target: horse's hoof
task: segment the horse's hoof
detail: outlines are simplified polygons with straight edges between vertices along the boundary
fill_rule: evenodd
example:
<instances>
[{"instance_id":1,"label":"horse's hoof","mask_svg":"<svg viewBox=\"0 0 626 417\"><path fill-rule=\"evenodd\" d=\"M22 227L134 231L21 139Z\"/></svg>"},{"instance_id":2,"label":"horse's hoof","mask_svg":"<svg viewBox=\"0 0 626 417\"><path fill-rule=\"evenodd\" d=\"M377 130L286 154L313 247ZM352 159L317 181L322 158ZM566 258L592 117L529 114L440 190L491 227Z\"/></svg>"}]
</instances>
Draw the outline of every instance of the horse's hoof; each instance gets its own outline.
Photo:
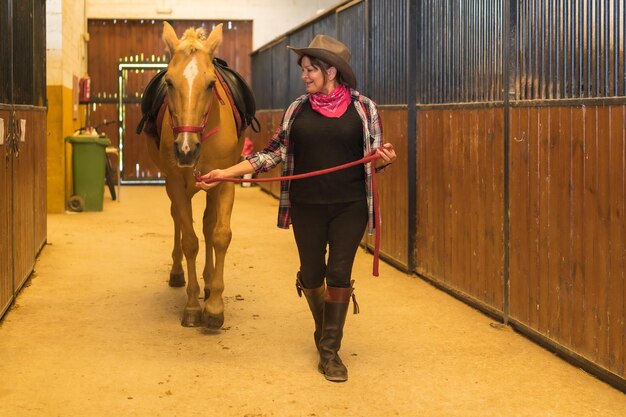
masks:
<instances>
[{"instance_id":1,"label":"horse's hoof","mask_svg":"<svg viewBox=\"0 0 626 417\"><path fill-rule=\"evenodd\" d=\"M185 286L185 283L184 272L181 272L177 273L171 272L170 275L169 282L169 286L172 287L181 287Z\"/></svg>"},{"instance_id":2,"label":"horse's hoof","mask_svg":"<svg viewBox=\"0 0 626 417\"><path fill-rule=\"evenodd\" d=\"M222 313L216 315L208 313L205 311L203 311L203 321L206 327L210 329L220 329L222 326L224 322L224 314Z\"/></svg>"},{"instance_id":3,"label":"horse's hoof","mask_svg":"<svg viewBox=\"0 0 626 417\"><path fill-rule=\"evenodd\" d=\"M181 325L185 327L197 327L202 325L202 311L199 309L188 310L186 309L183 313L182 322L181 320Z\"/></svg>"}]
</instances>

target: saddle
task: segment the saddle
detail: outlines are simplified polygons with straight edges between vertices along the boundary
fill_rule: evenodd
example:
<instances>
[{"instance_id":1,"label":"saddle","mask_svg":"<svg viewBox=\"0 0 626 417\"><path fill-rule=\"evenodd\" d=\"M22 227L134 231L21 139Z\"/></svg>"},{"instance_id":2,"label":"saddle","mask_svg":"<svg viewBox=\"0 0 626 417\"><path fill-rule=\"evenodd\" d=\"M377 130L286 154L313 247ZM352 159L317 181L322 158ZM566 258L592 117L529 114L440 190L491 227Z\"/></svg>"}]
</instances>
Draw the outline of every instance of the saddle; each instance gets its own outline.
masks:
<instances>
[{"instance_id":1,"label":"saddle","mask_svg":"<svg viewBox=\"0 0 626 417\"><path fill-rule=\"evenodd\" d=\"M227 93L236 121L239 134L249 125L256 132L260 131L259 120L255 117L256 109L255 99L251 89L239 73L229 67L225 60L214 58L213 62L218 79ZM140 135L142 131L158 139L160 135L160 125L159 114L162 118L167 88L164 78L167 70L163 69L156 74L149 82L144 90L141 101L141 107L142 117L136 128L136 133Z\"/></svg>"}]
</instances>

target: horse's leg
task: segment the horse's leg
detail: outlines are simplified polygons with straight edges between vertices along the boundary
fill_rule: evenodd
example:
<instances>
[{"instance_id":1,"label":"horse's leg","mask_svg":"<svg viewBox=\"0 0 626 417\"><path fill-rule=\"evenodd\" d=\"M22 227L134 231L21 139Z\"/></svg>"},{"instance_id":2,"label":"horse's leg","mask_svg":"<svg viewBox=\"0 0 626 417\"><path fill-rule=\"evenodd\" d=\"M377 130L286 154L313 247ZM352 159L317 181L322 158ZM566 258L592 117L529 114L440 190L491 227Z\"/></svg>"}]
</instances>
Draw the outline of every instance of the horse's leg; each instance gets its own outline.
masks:
<instances>
[{"instance_id":1,"label":"horse's leg","mask_svg":"<svg viewBox=\"0 0 626 417\"><path fill-rule=\"evenodd\" d=\"M206 205L203 217L203 233L205 240L205 258L206 260L203 272L203 277L205 285L204 290L204 301L208 300L210 293L210 283L212 279L214 268L213 245L213 234L216 222L217 213L216 206L216 193L212 192L206 192Z\"/></svg>"},{"instance_id":2,"label":"horse's leg","mask_svg":"<svg viewBox=\"0 0 626 417\"><path fill-rule=\"evenodd\" d=\"M174 224L174 243L172 253L172 267L170 273L169 286L174 287L181 287L185 285L184 272L182 266L182 256L183 258L181 235L181 230L179 216L176 211L175 205L171 202L171 214Z\"/></svg>"},{"instance_id":3,"label":"horse's leg","mask_svg":"<svg viewBox=\"0 0 626 417\"><path fill-rule=\"evenodd\" d=\"M198 300L199 288L196 271L196 258L199 247L198 239L193 228L193 224L191 198L187 196L184 187L180 184L170 186L168 181L167 191L170 198L175 207L173 211L178 218L181 230L182 240L182 251L186 259L188 280L187 287L187 303L184 309L181 324L187 327L192 327L201 325L202 321L202 309Z\"/></svg>"},{"instance_id":4,"label":"horse's leg","mask_svg":"<svg viewBox=\"0 0 626 417\"><path fill-rule=\"evenodd\" d=\"M213 263L213 257L208 254L214 249L215 255L214 265L212 271L208 262L205 268L205 293L208 297L205 302L203 314L203 319L209 328L220 328L224 321L224 305L222 296L224 288L224 266L225 256L232 237L230 222L234 198L234 183L223 183L212 193L207 193L207 204L203 224L203 229L207 245L207 259Z\"/></svg>"}]
</instances>

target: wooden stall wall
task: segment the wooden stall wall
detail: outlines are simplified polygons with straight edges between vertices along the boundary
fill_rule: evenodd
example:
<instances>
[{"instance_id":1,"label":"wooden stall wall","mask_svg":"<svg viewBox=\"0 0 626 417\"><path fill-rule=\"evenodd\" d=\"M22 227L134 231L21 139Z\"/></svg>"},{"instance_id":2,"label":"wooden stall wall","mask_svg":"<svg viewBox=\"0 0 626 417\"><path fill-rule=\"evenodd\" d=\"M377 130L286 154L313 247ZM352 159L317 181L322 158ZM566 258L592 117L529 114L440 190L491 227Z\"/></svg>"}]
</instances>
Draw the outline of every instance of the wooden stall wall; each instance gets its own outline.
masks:
<instances>
[{"instance_id":1,"label":"wooden stall wall","mask_svg":"<svg viewBox=\"0 0 626 417\"><path fill-rule=\"evenodd\" d=\"M0 167L0 193L3 197L0 203L0 317L4 313L33 270L36 256L45 244L47 235L46 224L46 154L45 150L46 130L46 113L44 108L25 106L16 106L15 118L19 126L25 120L24 140L19 142L18 153L8 151L7 144L7 130L5 130L4 144L0 145L1 162ZM13 133L8 124L12 118L10 110L0 110L0 118L4 119L5 127Z\"/></svg>"},{"instance_id":2,"label":"wooden stall wall","mask_svg":"<svg viewBox=\"0 0 626 417\"><path fill-rule=\"evenodd\" d=\"M510 185L510 314L512 319L618 375L625 376L626 360L624 349L626 342L624 300L626 296L624 273L626 262L626 224L624 220L626 185L626 105L609 106L543 107L519 107L511 109Z\"/></svg>"},{"instance_id":3,"label":"wooden stall wall","mask_svg":"<svg viewBox=\"0 0 626 417\"><path fill-rule=\"evenodd\" d=\"M623 52L625 15L611 12L624 9L619 0L606 0L600 9L589 9L587 0L572 0L572 7L555 8L550 0L523 2L493 0L463 1L373 0L338 4L355 12L350 41L356 50L363 43L364 74L358 88L378 103L384 126L384 139L395 144L399 158L389 170L379 176L383 227L381 252L384 259L419 276L520 331L546 347L622 390L626 389L626 283L626 222L624 218L626 187L626 56ZM269 62L275 48L284 48L284 36L253 53L255 92L277 85L275 76L285 77L286 61L278 72L279 61ZM288 44L305 44L317 22L333 33L331 10L287 33ZM269 98L259 104L266 125L283 103ZM535 10L550 10L555 25L546 25L545 16ZM289 69L290 91L297 91L297 76ZM368 237L363 242L371 248L373 240Z\"/></svg>"},{"instance_id":4,"label":"wooden stall wall","mask_svg":"<svg viewBox=\"0 0 626 417\"><path fill-rule=\"evenodd\" d=\"M504 247L504 159L503 108L490 108L474 109L460 109L431 109L418 111L417 141L418 145L416 174L418 187L416 195L417 223L415 258L416 272L424 277L442 284L455 292L459 292L490 309L502 312L504 307L503 269Z\"/></svg>"},{"instance_id":5,"label":"wooden stall wall","mask_svg":"<svg viewBox=\"0 0 626 417\"><path fill-rule=\"evenodd\" d=\"M0 75L0 115L3 125L0 141L0 317L5 314L34 268L35 258L46 242L46 162L47 156L46 137L47 115L45 106L46 100L46 44L45 40L46 16L46 0L0 0L0 34L3 40L0 51L4 60Z\"/></svg>"},{"instance_id":6,"label":"wooden stall wall","mask_svg":"<svg viewBox=\"0 0 626 417\"><path fill-rule=\"evenodd\" d=\"M91 80L91 101L89 119L91 125L101 124L105 120L118 120L118 66L119 62L130 63L164 63L167 59L162 38L163 21L150 20L109 19L111 20L89 20L88 25L90 35L88 61L88 69ZM157 70L139 69L126 71L123 77L124 81L125 95L123 99L125 116L125 122L122 127L124 136L122 158L123 164L122 179L127 180L152 180L160 178L160 174L156 166L147 155L145 144L146 136L135 134L135 127L141 116L140 104L141 93ZM225 60L250 83L250 54L252 46L252 21L184 20L170 21L180 38L188 27L205 27L207 34L217 23L223 23L223 41L216 55ZM119 146L118 124L114 124L99 129L107 134L115 148Z\"/></svg>"}]
</instances>

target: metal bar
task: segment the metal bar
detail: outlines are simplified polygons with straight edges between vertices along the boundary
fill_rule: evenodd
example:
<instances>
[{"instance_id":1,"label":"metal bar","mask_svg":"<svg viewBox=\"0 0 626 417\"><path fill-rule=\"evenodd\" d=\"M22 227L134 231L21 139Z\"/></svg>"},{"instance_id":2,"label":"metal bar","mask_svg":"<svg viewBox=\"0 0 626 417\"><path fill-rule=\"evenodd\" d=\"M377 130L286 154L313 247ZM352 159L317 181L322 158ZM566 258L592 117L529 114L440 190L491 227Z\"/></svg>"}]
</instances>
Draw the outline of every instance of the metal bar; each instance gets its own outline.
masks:
<instances>
[{"instance_id":1,"label":"metal bar","mask_svg":"<svg viewBox=\"0 0 626 417\"><path fill-rule=\"evenodd\" d=\"M604 66L603 71L604 83L604 90L601 94L608 96L610 93L610 56L611 58L610 49L610 11L609 0L604 0L603 16L604 26L604 40L603 44Z\"/></svg>"},{"instance_id":2,"label":"metal bar","mask_svg":"<svg viewBox=\"0 0 626 417\"><path fill-rule=\"evenodd\" d=\"M408 181L408 228L407 232L408 238L407 258L408 270L412 272L415 270L415 254L417 230L417 194L418 190L417 183L417 155L420 147L417 141L417 111L416 104L419 100L417 97L417 90L411 87L408 92L407 131ZM406 70L405 74L408 85L411 85L411 77L418 69L418 61L421 51L419 47L420 43L420 11L421 3L416 0L408 0L406 5L407 11L407 25L408 33Z\"/></svg>"},{"instance_id":3,"label":"metal bar","mask_svg":"<svg viewBox=\"0 0 626 417\"><path fill-rule=\"evenodd\" d=\"M596 97L600 96L601 82L601 72L602 74L601 65L601 53L602 49L601 38L601 14L597 3L594 3L594 46L595 54L594 52L595 60L595 86L593 94Z\"/></svg>"},{"instance_id":4,"label":"metal bar","mask_svg":"<svg viewBox=\"0 0 626 417\"><path fill-rule=\"evenodd\" d=\"M612 95L616 96L619 95L619 49L620 45L619 32L619 21L620 1L614 0L613 7L613 43L612 41L613 49L613 91Z\"/></svg>"}]
</instances>

